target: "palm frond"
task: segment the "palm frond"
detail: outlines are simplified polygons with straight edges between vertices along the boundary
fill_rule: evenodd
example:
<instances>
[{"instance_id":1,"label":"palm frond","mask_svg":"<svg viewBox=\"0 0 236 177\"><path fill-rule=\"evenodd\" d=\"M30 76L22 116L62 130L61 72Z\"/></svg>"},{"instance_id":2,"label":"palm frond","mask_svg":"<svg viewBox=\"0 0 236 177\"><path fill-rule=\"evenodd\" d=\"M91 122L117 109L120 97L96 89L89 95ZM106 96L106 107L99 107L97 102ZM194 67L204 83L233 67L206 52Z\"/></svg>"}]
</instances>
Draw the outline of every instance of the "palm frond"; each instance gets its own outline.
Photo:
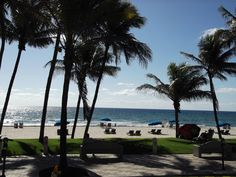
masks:
<instances>
[{"instance_id":1,"label":"palm frond","mask_svg":"<svg viewBox=\"0 0 236 177\"><path fill-rule=\"evenodd\" d=\"M181 54L188 59L190 59L196 62L201 65L202 63L201 59L198 58L191 54L183 52L180 52L180 54Z\"/></svg>"}]
</instances>

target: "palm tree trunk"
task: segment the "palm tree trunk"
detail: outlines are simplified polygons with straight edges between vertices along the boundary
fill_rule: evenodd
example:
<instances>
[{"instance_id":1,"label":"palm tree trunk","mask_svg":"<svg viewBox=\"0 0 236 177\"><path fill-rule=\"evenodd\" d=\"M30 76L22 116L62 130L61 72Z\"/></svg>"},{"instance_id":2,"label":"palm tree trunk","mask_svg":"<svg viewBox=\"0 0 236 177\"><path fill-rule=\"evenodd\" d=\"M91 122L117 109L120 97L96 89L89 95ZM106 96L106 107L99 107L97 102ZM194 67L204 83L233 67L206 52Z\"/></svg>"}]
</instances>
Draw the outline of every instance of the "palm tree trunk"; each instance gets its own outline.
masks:
<instances>
[{"instance_id":1,"label":"palm tree trunk","mask_svg":"<svg viewBox=\"0 0 236 177\"><path fill-rule=\"evenodd\" d=\"M50 68L47 82L46 87L44 99L43 109L42 113L41 124L40 129L39 142L43 143L44 134L45 126L46 116L47 112L47 108L49 95L52 79L55 68L56 63L57 59L58 50L60 39L60 33L57 34L57 35L54 51L53 58L51 63L51 67Z\"/></svg>"},{"instance_id":2,"label":"palm tree trunk","mask_svg":"<svg viewBox=\"0 0 236 177\"><path fill-rule=\"evenodd\" d=\"M178 102L174 102L175 115L176 127L176 138L179 138L179 103Z\"/></svg>"},{"instance_id":3,"label":"palm tree trunk","mask_svg":"<svg viewBox=\"0 0 236 177\"><path fill-rule=\"evenodd\" d=\"M81 96L82 95L79 95L77 103L76 111L74 121L73 129L72 130L71 139L74 139L74 136L76 128L78 117L80 108Z\"/></svg>"},{"instance_id":4,"label":"palm tree trunk","mask_svg":"<svg viewBox=\"0 0 236 177\"><path fill-rule=\"evenodd\" d=\"M213 103L213 107L215 120L218 133L219 138L221 142L221 146L222 162L222 170L225 170L224 163L224 141L222 137L219 125L219 122L217 114L217 107L216 105L217 99L213 83L212 77L210 73L208 73L210 84L210 90L212 95Z\"/></svg>"},{"instance_id":5,"label":"palm tree trunk","mask_svg":"<svg viewBox=\"0 0 236 177\"><path fill-rule=\"evenodd\" d=\"M106 46L105 50L104 55L103 61L101 69L97 83L95 91L95 93L92 105L90 111L88 118L87 117L87 122L86 127L84 132L84 136L83 138L84 140L87 136L88 138L88 132L92 118L95 107L95 106L97 99L100 86L103 74L103 73L107 59L108 54L109 46Z\"/></svg>"},{"instance_id":6,"label":"palm tree trunk","mask_svg":"<svg viewBox=\"0 0 236 177\"><path fill-rule=\"evenodd\" d=\"M0 68L1 70L2 58L3 60L3 55L5 48L5 37L3 34L2 39L1 43L2 42L1 44L0 55Z\"/></svg>"},{"instance_id":7,"label":"palm tree trunk","mask_svg":"<svg viewBox=\"0 0 236 177\"><path fill-rule=\"evenodd\" d=\"M23 49L19 49L18 52L18 53L16 61L13 72L11 78L8 89L7 94L5 100L4 106L2 111L0 125L0 133L1 135L4 120L6 113L8 105L10 98L12 88L14 81L17 71L21 56L22 50Z\"/></svg>"},{"instance_id":8,"label":"palm tree trunk","mask_svg":"<svg viewBox=\"0 0 236 177\"><path fill-rule=\"evenodd\" d=\"M212 95L213 103L214 116L215 120L218 133L219 138L220 140L222 139L221 130L220 132L219 122L217 114L217 106L216 104L217 100L214 87L212 78L213 77L209 76L210 86L210 90Z\"/></svg>"},{"instance_id":9,"label":"palm tree trunk","mask_svg":"<svg viewBox=\"0 0 236 177\"><path fill-rule=\"evenodd\" d=\"M67 157L67 143L66 139L67 133L66 135L67 125L67 108L68 98L69 86L71 77L71 73L73 62L73 48L72 35L68 34L65 51L65 57L64 61L65 69L64 80L62 98L61 117L61 123L60 130L61 128L60 139L60 166L62 174L62 177L66 177L66 174L65 174L67 166L68 166Z\"/></svg>"}]
</instances>

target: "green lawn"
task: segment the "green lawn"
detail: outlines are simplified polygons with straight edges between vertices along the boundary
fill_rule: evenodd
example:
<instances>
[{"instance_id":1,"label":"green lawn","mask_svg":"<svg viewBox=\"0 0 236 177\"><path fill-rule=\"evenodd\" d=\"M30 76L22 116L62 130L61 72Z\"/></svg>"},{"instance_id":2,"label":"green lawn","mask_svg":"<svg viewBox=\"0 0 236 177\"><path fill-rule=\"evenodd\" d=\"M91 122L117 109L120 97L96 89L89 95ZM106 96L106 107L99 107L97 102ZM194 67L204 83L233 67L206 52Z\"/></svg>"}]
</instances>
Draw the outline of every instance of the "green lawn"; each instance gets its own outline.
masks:
<instances>
[{"instance_id":1,"label":"green lawn","mask_svg":"<svg viewBox=\"0 0 236 177\"><path fill-rule=\"evenodd\" d=\"M191 141L173 138L161 138L157 140L158 142L158 154L187 154L192 153L193 144ZM43 146L35 139L17 139L8 142L8 155L40 155L43 151ZM138 139L105 139L106 141L110 141L119 143L123 145L124 149L124 154L152 154L152 139L144 139L140 138ZM80 154L80 146L83 140L79 139L67 139L68 147L68 154ZM59 154L59 139L49 139L49 150L50 154ZM225 141L236 146L236 139L230 139Z\"/></svg>"}]
</instances>

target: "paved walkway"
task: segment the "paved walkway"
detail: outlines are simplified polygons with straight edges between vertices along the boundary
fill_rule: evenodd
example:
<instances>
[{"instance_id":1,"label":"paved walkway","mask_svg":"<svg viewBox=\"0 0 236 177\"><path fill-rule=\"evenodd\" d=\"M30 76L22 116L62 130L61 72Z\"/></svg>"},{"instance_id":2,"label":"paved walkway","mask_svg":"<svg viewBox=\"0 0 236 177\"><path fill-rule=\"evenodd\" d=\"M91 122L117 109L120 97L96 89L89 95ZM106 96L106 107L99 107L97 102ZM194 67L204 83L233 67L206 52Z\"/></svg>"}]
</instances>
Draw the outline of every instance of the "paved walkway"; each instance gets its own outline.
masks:
<instances>
[{"instance_id":1,"label":"paved walkway","mask_svg":"<svg viewBox=\"0 0 236 177\"><path fill-rule=\"evenodd\" d=\"M230 160L225 161L225 171L220 170L221 168L221 162L220 157L213 156L209 156L204 158L197 158L190 154L184 154L180 155L124 155L123 160L119 161L111 156L99 157L98 160L90 160L87 162L82 161L77 155L71 156L68 159L69 164L75 166L82 166L101 176L108 177L121 176L119 177L132 176L150 176L173 175L195 175L206 174L210 175L219 174L236 174L236 158L234 157ZM35 156L36 157L28 156L20 156L16 157L11 157L7 159L6 177L37 177L39 170L47 167L52 166L58 163L58 156L45 157Z\"/></svg>"}]
</instances>

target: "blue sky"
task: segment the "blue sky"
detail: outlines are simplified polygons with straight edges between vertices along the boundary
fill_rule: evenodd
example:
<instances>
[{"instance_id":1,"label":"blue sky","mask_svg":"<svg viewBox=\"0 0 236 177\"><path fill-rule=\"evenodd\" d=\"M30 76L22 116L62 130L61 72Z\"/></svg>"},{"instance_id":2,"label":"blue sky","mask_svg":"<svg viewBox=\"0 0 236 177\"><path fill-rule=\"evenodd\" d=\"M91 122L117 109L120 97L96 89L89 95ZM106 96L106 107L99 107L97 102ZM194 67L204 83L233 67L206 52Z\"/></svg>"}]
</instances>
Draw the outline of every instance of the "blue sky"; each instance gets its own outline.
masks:
<instances>
[{"instance_id":1,"label":"blue sky","mask_svg":"<svg viewBox=\"0 0 236 177\"><path fill-rule=\"evenodd\" d=\"M161 96L137 92L135 88L140 85L147 82L152 83L144 76L148 73L153 73L167 83L166 68L171 61L177 63L189 61L180 55L180 50L198 55L197 43L206 30L216 28L224 28L226 23L218 11L218 7L222 5L233 13L236 6L235 0L130 0L138 9L141 15L147 18L145 26L141 29L132 31L139 40L148 44L153 53L152 61L146 69L142 68L137 62L133 62L130 66L127 66L124 61L120 64L121 70L115 78L105 77L102 83L97 104L97 107L141 108L164 109L173 109L172 102L166 98ZM53 46L49 46L48 48L39 50L27 47L25 52L22 54L22 58L14 84L9 106L43 106L44 92L49 68L44 68L44 65L52 58ZM220 110L231 111L236 111L236 78L229 77L228 81L222 82L215 80L215 84L218 98L220 103ZM0 72L0 105L3 105L7 88L12 72L17 52L17 43L7 47L4 54L4 58L2 68ZM53 79L51 94L49 100L49 106L61 106L61 100L63 77L57 74ZM189 103L181 102L181 109L207 110L211 110L213 105L208 101L203 100ZM75 106L78 94L77 86L71 82L68 106ZM95 84L89 81L89 99L91 104L94 92ZM58 58L62 59L64 57L60 54Z\"/></svg>"}]
</instances>

